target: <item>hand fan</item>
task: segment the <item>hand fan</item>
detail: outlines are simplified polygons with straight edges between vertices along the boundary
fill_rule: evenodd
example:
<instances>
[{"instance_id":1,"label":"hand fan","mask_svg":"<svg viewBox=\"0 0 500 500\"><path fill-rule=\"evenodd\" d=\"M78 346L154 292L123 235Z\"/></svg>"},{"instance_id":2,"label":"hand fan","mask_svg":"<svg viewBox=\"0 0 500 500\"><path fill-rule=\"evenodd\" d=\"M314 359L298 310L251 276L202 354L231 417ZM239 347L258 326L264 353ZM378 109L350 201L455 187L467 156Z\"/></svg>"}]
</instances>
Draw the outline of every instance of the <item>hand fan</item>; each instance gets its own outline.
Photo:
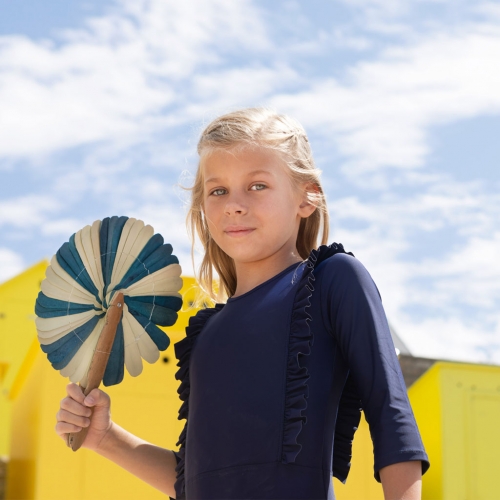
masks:
<instances>
[{"instance_id":1,"label":"hand fan","mask_svg":"<svg viewBox=\"0 0 500 500\"><path fill-rule=\"evenodd\" d=\"M177 311L182 307L182 298L179 292L182 286L181 268L170 244L165 244L162 236L154 233L153 228L134 218L114 216L97 221L74 234L52 258L35 305L38 339L52 366L73 382L79 383L85 395L98 386L102 380L106 387L123 381L125 367L130 375L135 377L143 371L142 359L153 364L159 357L159 352L167 349L170 339L158 326L172 326L177 319ZM78 433L68 435L68 444L75 452L81 445L87 432L85 428Z\"/></svg>"}]
</instances>

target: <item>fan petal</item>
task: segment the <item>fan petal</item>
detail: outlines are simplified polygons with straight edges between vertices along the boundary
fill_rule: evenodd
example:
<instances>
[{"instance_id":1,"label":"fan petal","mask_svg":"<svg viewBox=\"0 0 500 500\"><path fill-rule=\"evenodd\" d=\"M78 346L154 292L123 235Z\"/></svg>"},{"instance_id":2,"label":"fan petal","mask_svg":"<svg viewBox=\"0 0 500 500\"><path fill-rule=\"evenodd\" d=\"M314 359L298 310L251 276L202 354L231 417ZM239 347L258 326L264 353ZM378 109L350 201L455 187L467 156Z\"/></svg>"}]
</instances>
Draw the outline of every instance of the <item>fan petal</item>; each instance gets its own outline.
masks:
<instances>
[{"instance_id":1,"label":"fan petal","mask_svg":"<svg viewBox=\"0 0 500 500\"><path fill-rule=\"evenodd\" d=\"M97 314L94 310L72 315L68 315L50 318L44 318L38 317L34 320L38 331L38 336L41 338L48 339L53 336L63 332L68 333L92 319Z\"/></svg>"},{"instance_id":2,"label":"fan petal","mask_svg":"<svg viewBox=\"0 0 500 500\"><path fill-rule=\"evenodd\" d=\"M103 297L103 290L104 286L101 268L101 261L99 245L97 240L97 246L93 241L93 237L98 237L98 233L96 234L96 225L95 223L91 226L86 226L75 234L75 245L78 252L93 284L98 293L99 298L102 303Z\"/></svg>"},{"instance_id":3,"label":"fan petal","mask_svg":"<svg viewBox=\"0 0 500 500\"><path fill-rule=\"evenodd\" d=\"M130 375L134 377L142 373L143 367L141 353L138 346L138 341L134 335L134 331L129 321L129 314L124 314L122 322L123 326L125 349L125 365ZM145 332L141 329L141 335Z\"/></svg>"},{"instance_id":4,"label":"fan petal","mask_svg":"<svg viewBox=\"0 0 500 500\"><path fill-rule=\"evenodd\" d=\"M54 368L59 370L65 367L74 356L88 337L92 332L100 319L96 316L95 317L80 327L72 331L71 333L64 336L57 341L47 345L42 345L42 351L46 353L49 360Z\"/></svg>"},{"instance_id":5,"label":"fan petal","mask_svg":"<svg viewBox=\"0 0 500 500\"><path fill-rule=\"evenodd\" d=\"M100 241L101 263L103 274L105 288L104 289L104 294L105 296L110 283L118 246L123 228L129 218L123 216L121 217L114 216L103 219L100 230Z\"/></svg>"},{"instance_id":6,"label":"fan petal","mask_svg":"<svg viewBox=\"0 0 500 500\"><path fill-rule=\"evenodd\" d=\"M100 334L105 323L105 319L101 317L91 333L72 359L60 372L64 377L69 377L73 383L82 382L88 371Z\"/></svg>"},{"instance_id":7,"label":"fan petal","mask_svg":"<svg viewBox=\"0 0 500 500\"><path fill-rule=\"evenodd\" d=\"M150 269L151 262L147 260L156 252L164 246L164 241L162 236L158 234L154 234L149 240L143 248L127 271L121 278L120 283L114 286L122 288L152 273L154 270ZM170 256L171 251L166 253ZM167 265L167 261L162 264Z\"/></svg>"},{"instance_id":8,"label":"fan petal","mask_svg":"<svg viewBox=\"0 0 500 500\"><path fill-rule=\"evenodd\" d=\"M181 266L178 264L171 264L143 278L139 281L132 284L123 290L124 294L131 296L148 295L168 295L180 297L179 291L182 287L181 270Z\"/></svg>"},{"instance_id":9,"label":"fan petal","mask_svg":"<svg viewBox=\"0 0 500 500\"><path fill-rule=\"evenodd\" d=\"M117 253L118 257L113 270L110 287L113 288L120 282L129 269L131 265L135 263L137 258L154 233L152 226L145 226L144 222L131 218L124 226L118 247Z\"/></svg>"},{"instance_id":10,"label":"fan petal","mask_svg":"<svg viewBox=\"0 0 500 500\"><path fill-rule=\"evenodd\" d=\"M121 321L118 325L110 356L106 368L103 379L104 386L108 386L118 384L123 380L124 374L124 339L122 323Z\"/></svg>"},{"instance_id":11,"label":"fan petal","mask_svg":"<svg viewBox=\"0 0 500 500\"><path fill-rule=\"evenodd\" d=\"M98 290L92 281L78 252L75 241L75 234L70 237L69 242L63 244L56 254L57 260L63 269L79 284L97 298L99 294Z\"/></svg>"},{"instance_id":12,"label":"fan petal","mask_svg":"<svg viewBox=\"0 0 500 500\"><path fill-rule=\"evenodd\" d=\"M96 310L92 304L82 304L54 299L49 297L42 292L39 292L35 305L35 314L42 318L48 318L66 315L72 315L92 310Z\"/></svg>"},{"instance_id":13,"label":"fan petal","mask_svg":"<svg viewBox=\"0 0 500 500\"><path fill-rule=\"evenodd\" d=\"M46 271L46 279L42 283L41 287L43 292L49 297L72 302L87 304L92 304L99 308L99 304L94 295L93 295L85 289L68 274L64 270L59 264L55 256L51 259L51 264Z\"/></svg>"},{"instance_id":14,"label":"fan petal","mask_svg":"<svg viewBox=\"0 0 500 500\"><path fill-rule=\"evenodd\" d=\"M135 319L140 323L149 336L156 346L158 350L163 351L167 349L170 343L169 337L149 319L141 315L134 315Z\"/></svg>"},{"instance_id":15,"label":"fan petal","mask_svg":"<svg viewBox=\"0 0 500 500\"><path fill-rule=\"evenodd\" d=\"M156 303L144 302L125 297L125 301L127 304L132 315L136 316L140 315L146 318L150 321L158 325L165 326L170 326L175 324L178 316L175 310L164 307Z\"/></svg>"}]
</instances>

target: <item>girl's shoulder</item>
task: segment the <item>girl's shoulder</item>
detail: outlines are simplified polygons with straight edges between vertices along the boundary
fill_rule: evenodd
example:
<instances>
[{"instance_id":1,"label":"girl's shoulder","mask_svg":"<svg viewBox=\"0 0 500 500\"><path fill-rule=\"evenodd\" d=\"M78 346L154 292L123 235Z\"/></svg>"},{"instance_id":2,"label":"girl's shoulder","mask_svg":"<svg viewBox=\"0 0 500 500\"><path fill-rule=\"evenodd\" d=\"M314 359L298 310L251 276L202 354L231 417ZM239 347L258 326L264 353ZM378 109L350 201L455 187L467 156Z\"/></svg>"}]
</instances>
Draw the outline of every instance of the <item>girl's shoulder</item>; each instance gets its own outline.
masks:
<instances>
[{"instance_id":1,"label":"girl's shoulder","mask_svg":"<svg viewBox=\"0 0 500 500\"><path fill-rule=\"evenodd\" d=\"M353 273L359 266L363 267L355 257L352 252L347 252L341 243L333 243L329 245L323 245L311 252L306 262L306 266L305 273L309 272L313 274L315 278L325 277L330 278Z\"/></svg>"},{"instance_id":2,"label":"girl's shoulder","mask_svg":"<svg viewBox=\"0 0 500 500\"><path fill-rule=\"evenodd\" d=\"M341 244L334 243L324 249L318 259L318 263L314 267L314 274L317 287L326 288L334 290L338 293L359 291L373 288L377 288L370 274L364 265L350 252L346 252Z\"/></svg>"},{"instance_id":3,"label":"girl's shoulder","mask_svg":"<svg viewBox=\"0 0 500 500\"><path fill-rule=\"evenodd\" d=\"M205 307L197 311L194 315L189 318L188 326L186 328L186 337L193 337L197 335L201 330L205 324L214 314L218 312L223 308L225 304L221 303L217 303L212 307Z\"/></svg>"}]
</instances>

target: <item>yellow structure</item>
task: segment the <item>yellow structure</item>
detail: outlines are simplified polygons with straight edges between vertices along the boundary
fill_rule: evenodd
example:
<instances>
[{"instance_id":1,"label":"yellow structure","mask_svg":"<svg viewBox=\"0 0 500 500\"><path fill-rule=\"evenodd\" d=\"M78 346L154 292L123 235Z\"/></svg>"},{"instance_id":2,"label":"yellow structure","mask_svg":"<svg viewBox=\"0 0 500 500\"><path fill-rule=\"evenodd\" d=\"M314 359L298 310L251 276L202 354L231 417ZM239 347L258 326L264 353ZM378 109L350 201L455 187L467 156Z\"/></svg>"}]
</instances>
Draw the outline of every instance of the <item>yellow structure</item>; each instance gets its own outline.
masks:
<instances>
[{"instance_id":1,"label":"yellow structure","mask_svg":"<svg viewBox=\"0 0 500 500\"><path fill-rule=\"evenodd\" d=\"M382 487L374 478L374 467L373 447L368 425L363 415L360 424L356 432L353 444L351 467L346 483L342 484L338 480L334 478L334 489L336 500L383 500L384 498Z\"/></svg>"},{"instance_id":2,"label":"yellow structure","mask_svg":"<svg viewBox=\"0 0 500 500\"><path fill-rule=\"evenodd\" d=\"M423 480L423 500L493 500L500 497L500 367L460 363L437 362L409 389L410 400L432 465Z\"/></svg>"},{"instance_id":3,"label":"yellow structure","mask_svg":"<svg viewBox=\"0 0 500 500\"><path fill-rule=\"evenodd\" d=\"M44 277L48 262L42 261L10 280L0 285L0 457L9 455L11 405L23 384L25 378L29 372L29 367L39 349L34 343L36 332L34 321L34 304L39 291L39 286Z\"/></svg>"}]
</instances>

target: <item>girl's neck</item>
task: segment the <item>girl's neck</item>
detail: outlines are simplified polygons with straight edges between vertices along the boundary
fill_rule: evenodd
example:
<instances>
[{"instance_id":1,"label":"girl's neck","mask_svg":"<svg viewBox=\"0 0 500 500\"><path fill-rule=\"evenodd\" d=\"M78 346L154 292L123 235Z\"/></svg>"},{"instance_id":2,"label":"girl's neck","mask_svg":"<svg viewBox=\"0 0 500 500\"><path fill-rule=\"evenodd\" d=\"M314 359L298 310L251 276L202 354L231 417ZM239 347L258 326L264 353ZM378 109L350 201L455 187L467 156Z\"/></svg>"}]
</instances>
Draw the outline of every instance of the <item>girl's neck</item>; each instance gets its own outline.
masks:
<instances>
[{"instance_id":1,"label":"girl's neck","mask_svg":"<svg viewBox=\"0 0 500 500\"><path fill-rule=\"evenodd\" d=\"M247 263L245 262L235 262L237 281L237 285L236 290L232 297L236 297L242 295L275 276L293 264L298 263L303 261L296 250L283 255L275 255L261 261Z\"/></svg>"}]
</instances>

